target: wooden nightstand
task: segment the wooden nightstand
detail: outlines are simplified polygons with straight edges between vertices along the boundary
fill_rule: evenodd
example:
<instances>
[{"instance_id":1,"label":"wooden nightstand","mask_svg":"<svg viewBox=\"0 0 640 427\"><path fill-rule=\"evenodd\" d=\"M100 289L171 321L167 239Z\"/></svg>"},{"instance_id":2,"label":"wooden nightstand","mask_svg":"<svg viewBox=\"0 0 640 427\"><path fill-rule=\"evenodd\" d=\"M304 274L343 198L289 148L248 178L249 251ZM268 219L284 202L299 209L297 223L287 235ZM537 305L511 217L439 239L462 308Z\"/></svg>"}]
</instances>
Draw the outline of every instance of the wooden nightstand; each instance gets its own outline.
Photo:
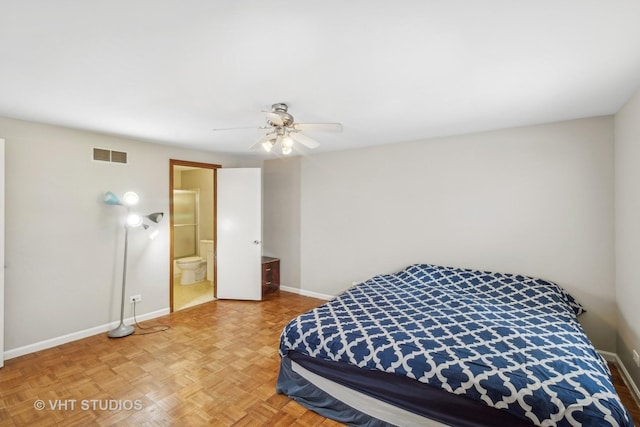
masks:
<instances>
[{"instance_id":1,"label":"wooden nightstand","mask_svg":"<svg viewBox=\"0 0 640 427\"><path fill-rule=\"evenodd\" d=\"M280 287L280 260L277 258L262 256L262 297L263 299L274 292L279 291Z\"/></svg>"}]
</instances>

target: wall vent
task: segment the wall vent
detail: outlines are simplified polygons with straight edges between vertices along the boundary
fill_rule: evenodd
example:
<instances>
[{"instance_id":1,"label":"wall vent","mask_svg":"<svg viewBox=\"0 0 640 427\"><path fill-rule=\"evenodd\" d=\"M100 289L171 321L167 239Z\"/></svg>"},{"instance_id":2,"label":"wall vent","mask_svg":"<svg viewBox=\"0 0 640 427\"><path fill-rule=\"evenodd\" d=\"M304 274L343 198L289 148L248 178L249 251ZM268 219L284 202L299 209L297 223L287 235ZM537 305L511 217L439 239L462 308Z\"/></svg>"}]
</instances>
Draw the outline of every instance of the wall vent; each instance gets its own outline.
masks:
<instances>
[{"instance_id":1,"label":"wall vent","mask_svg":"<svg viewBox=\"0 0 640 427\"><path fill-rule=\"evenodd\" d=\"M93 160L97 161L106 162L125 164L127 163L127 153L125 152L105 149L99 148L93 148Z\"/></svg>"},{"instance_id":2,"label":"wall vent","mask_svg":"<svg viewBox=\"0 0 640 427\"><path fill-rule=\"evenodd\" d=\"M111 151L111 162L127 164L127 153L125 152L115 151Z\"/></svg>"}]
</instances>

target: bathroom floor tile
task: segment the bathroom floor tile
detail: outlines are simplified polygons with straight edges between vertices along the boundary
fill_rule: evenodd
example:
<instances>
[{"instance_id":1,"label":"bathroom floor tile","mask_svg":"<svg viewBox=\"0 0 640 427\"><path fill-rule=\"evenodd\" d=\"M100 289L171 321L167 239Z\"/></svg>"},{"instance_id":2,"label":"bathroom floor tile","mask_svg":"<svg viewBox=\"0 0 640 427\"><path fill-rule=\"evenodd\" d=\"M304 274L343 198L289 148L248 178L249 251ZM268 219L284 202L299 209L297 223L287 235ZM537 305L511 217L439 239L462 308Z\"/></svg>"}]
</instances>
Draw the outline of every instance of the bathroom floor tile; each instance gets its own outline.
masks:
<instances>
[{"instance_id":1,"label":"bathroom floor tile","mask_svg":"<svg viewBox=\"0 0 640 427\"><path fill-rule=\"evenodd\" d=\"M214 300L213 294L214 296L213 286L211 281L205 281L188 285L181 285L179 276L174 278L173 295L173 307L174 311L180 310Z\"/></svg>"}]
</instances>

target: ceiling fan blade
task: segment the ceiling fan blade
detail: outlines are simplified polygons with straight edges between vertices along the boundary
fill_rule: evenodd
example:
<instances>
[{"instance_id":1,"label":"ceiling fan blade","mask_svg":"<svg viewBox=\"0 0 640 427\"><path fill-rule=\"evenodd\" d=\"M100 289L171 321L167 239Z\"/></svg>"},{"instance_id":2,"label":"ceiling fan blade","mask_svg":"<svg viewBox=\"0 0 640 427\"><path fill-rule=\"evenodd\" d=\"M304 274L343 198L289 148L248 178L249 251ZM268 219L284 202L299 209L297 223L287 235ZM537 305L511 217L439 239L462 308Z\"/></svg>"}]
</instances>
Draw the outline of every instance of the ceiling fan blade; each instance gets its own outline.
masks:
<instances>
[{"instance_id":1,"label":"ceiling fan blade","mask_svg":"<svg viewBox=\"0 0 640 427\"><path fill-rule=\"evenodd\" d=\"M262 129L262 127L250 126L246 126L248 127L243 127L223 128L217 128L211 129L214 131L227 131L236 130L255 129Z\"/></svg>"},{"instance_id":2,"label":"ceiling fan blade","mask_svg":"<svg viewBox=\"0 0 640 427\"><path fill-rule=\"evenodd\" d=\"M318 130L316 131L337 132L342 132L343 129L342 124L338 123L296 123L292 126L297 130L306 130L311 131Z\"/></svg>"},{"instance_id":3,"label":"ceiling fan blade","mask_svg":"<svg viewBox=\"0 0 640 427\"><path fill-rule=\"evenodd\" d=\"M265 135L259 138L253 145L248 148L251 149L256 149L261 148L262 144L263 143L272 139L276 140L277 134L273 132Z\"/></svg>"},{"instance_id":4,"label":"ceiling fan blade","mask_svg":"<svg viewBox=\"0 0 640 427\"><path fill-rule=\"evenodd\" d=\"M294 132L289 133L289 135L294 141L299 143L311 149L317 148L320 144L315 140L307 136L300 133Z\"/></svg>"}]
</instances>

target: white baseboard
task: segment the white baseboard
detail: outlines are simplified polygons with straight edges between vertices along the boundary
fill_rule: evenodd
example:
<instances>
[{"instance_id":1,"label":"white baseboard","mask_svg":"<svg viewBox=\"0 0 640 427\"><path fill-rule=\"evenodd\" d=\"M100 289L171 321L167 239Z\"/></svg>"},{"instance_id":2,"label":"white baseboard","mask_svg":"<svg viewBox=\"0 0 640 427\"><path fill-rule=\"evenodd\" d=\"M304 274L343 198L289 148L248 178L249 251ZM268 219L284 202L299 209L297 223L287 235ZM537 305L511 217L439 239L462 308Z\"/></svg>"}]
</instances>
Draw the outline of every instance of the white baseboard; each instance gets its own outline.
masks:
<instances>
[{"instance_id":1,"label":"white baseboard","mask_svg":"<svg viewBox=\"0 0 640 427\"><path fill-rule=\"evenodd\" d=\"M611 362L616 362L617 356L617 354L615 353L601 350L597 350L598 352L606 361Z\"/></svg>"},{"instance_id":2,"label":"white baseboard","mask_svg":"<svg viewBox=\"0 0 640 427\"><path fill-rule=\"evenodd\" d=\"M332 295L323 294L305 290L297 288L293 288L285 286L280 286L280 290L305 296L321 299L326 300L330 300L335 297Z\"/></svg>"},{"instance_id":3,"label":"white baseboard","mask_svg":"<svg viewBox=\"0 0 640 427\"><path fill-rule=\"evenodd\" d=\"M4 351L4 359L7 360L31 353L50 348L66 343L84 338L106 332L118 326L119 320L110 323L79 331L16 348ZM169 308L159 310L141 315L136 315L137 321L143 321L169 314ZM133 317L125 319L125 323L132 324L134 321Z\"/></svg>"},{"instance_id":4,"label":"white baseboard","mask_svg":"<svg viewBox=\"0 0 640 427\"><path fill-rule=\"evenodd\" d=\"M616 353L598 350L605 360L615 363L619 369L625 383L630 390L633 397L637 404L640 406L640 391L635 383L631 377L628 371L623 363Z\"/></svg>"}]
</instances>

